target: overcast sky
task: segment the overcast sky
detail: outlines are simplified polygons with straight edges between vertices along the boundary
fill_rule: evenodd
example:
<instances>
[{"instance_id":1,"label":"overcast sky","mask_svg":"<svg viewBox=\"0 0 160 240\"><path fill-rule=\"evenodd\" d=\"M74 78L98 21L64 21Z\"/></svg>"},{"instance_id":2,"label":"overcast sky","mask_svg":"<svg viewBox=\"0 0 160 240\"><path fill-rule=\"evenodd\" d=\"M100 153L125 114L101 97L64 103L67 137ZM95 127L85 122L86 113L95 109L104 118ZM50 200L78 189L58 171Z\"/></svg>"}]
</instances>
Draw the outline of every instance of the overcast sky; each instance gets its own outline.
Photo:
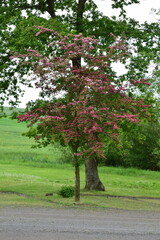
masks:
<instances>
[{"instance_id":1,"label":"overcast sky","mask_svg":"<svg viewBox=\"0 0 160 240\"><path fill-rule=\"evenodd\" d=\"M156 21L155 17L152 13L151 15L151 9L153 8L157 9L160 8L160 0L140 0L140 4L133 4L126 7L125 8L126 12L127 10L127 16L131 18L133 18L137 20L141 23L145 22L146 21L149 23ZM114 15L118 16L120 11L121 10L116 9L112 9L111 6L112 0L94 0L94 1L97 5L100 11L104 13L102 14L109 16L109 17Z\"/></svg>"},{"instance_id":2,"label":"overcast sky","mask_svg":"<svg viewBox=\"0 0 160 240\"><path fill-rule=\"evenodd\" d=\"M128 17L133 18L137 20L141 23L145 22L146 21L149 23L158 21L157 20L152 12L151 14L151 9L153 8L157 9L160 8L160 0L141 0L141 3L139 4L133 4L125 8ZM119 15L119 10L115 9L114 11L111 7L111 0L94 0L98 7L101 12L103 12L103 14L110 17L114 15L117 16ZM38 97L38 90L31 89L27 90L26 88L25 94L21 100L23 102L18 106L23 108L28 101L37 99Z\"/></svg>"}]
</instances>

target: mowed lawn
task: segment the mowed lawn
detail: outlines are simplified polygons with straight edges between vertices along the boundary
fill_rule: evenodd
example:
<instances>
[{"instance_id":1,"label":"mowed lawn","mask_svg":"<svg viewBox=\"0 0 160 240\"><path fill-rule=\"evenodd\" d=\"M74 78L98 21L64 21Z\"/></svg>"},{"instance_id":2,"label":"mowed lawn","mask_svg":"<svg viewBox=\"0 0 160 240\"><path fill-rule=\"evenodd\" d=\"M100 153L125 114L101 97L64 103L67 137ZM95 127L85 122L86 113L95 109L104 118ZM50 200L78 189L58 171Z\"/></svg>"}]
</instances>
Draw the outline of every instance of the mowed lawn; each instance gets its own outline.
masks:
<instances>
[{"instance_id":1,"label":"mowed lawn","mask_svg":"<svg viewBox=\"0 0 160 240\"><path fill-rule=\"evenodd\" d=\"M72 206L75 198L64 199L58 194L61 187L65 185L69 185L74 186L74 169L72 164L62 163L65 157L61 149L56 146L50 146L46 148L38 149L32 149L31 147L35 142L21 134L27 130L25 123L17 123L17 121L6 118L2 118L0 121L0 179L1 183L0 188L1 193L0 198L0 206L9 205L25 205L48 206ZM107 207L112 208L153 210L158 211L160 210L160 182L160 174L159 172L130 169L107 167L104 166L99 168L99 175L106 188L106 192L98 192L94 191L90 192L84 191L85 180L84 167L82 164L81 169L81 198L82 206L88 207ZM109 195L118 196L124 196L129 198L117 198L109 197ZM151 199L140 199L142 198L133 199L130 197L146 197ZM45 196L49 193L54 195Z\"/></svg>"}]
</instances>

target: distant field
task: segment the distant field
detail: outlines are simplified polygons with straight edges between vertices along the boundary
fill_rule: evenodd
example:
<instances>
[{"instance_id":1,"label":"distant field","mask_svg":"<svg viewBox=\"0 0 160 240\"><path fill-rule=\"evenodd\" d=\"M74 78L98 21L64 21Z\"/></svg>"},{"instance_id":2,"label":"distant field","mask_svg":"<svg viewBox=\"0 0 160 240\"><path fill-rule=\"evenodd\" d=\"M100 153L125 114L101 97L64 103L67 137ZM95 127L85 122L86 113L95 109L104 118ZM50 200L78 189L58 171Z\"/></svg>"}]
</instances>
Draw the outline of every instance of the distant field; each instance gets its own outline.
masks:
<instances>
[{"instance_id":1,"label":"distant field","mask_svg":"<svg viewBox=\"0 0 160 240\"><path fill-rule=\"evenodd\" d=\"M17 121L6 118L0 118L0 179L1 183L0 188L0 192L16 192L33 197L28 199L14 194L1 194L0 199L0 206L7 205L29 205L50 206L72 206L74 199L64 199L59 196L58 192L63 185L74 185L74 170L72 164L63 164L63 162L65 155L57 145L41 149L32 149L31 147L34 143L34 141L23 136L21 134L27 130L25 123L17 123ZM126 199L93 196L96 195L116 195L135 197L139 196L144 197L160 198L160 172L147 171L134 169L128 169L108 167L100 167L99 170L100 177L106 188L106 192L87 192L83 190L85 183L84 166L81 166L81 194L92 194L89 196L82 196L82 202L87 206L120 208L127 209L139 209L160 211L160 200L144 199L134 200L130 198ZM54 196L47 197L44 195L48 192L52 192Z\"/></svg>"},{"instance_id":2,"label":"distant field","mask_svg":"<svg viewBox=\"0 0 160 240\"><path fill-rule=\"evenodd\" d=\"M22 112L25 110L22 108L14 108L8 107L4 107L4 112L9 116L11 114L13 113L11 112Z\"/></svg>"},{"instance_id":3,"label":"distant field","mask_svg":"<svg viewBox=\"0 0 160 240\"><path fill-rule=\"evenodd\" d=\"M39 166L46 163L51 165L56 163L58 161L59 163L64 156L62 152L57 147L53 146L52 146L45 148L31 148L35 143L33 139L30 139L24 136L22 136L22 133L26 132L27 128L25 123L17 123L17 120L12 120L8 118L1 118L0 121L0 162L7 163L14 163L15 165L16 161L18 164L22 163L28 165L28 164L35 165L36 167L37 163Z\"/></svg>"}]
</instances>

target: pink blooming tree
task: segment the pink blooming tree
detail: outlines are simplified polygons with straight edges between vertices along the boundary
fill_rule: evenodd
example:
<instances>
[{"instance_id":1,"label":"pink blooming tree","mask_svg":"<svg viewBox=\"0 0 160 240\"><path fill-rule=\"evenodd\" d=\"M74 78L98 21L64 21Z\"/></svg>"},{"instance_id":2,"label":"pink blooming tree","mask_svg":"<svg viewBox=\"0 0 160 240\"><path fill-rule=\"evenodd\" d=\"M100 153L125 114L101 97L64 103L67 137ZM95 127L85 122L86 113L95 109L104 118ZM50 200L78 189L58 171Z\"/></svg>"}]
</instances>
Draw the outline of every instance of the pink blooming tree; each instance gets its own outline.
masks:
<instances>
[{"instance_id":1,"label":"pink blooming tree","mask_svg":"<svg viewBox=\"0 0 160 240\"><path fill-rule=\"evenodd\" d=\"M58 140L61 144L69 146L72 151L74 156L75 176L75 201L80 201L80 186L79 159L83 159L88 164L91 158L93 163L97 158L104 157L105 141L107 137L112 138L116 138L120 128L126 123L130 124L139 122L142 116L147 116L148 106L141 100L135 100L129 96L129 92L139 84L143 84L148 85L147 81L143 79L138 81L130 80L122 85L111 73L110 63L126 58L127 47L124 45L125 39L115 41L113 45L106 49L101 50L101 44L97 39L89 37L83 37L82 34L76 35L70 34L66 36L61 36L56 32L47 28L37 27L41 30L37 34L37 36L43 32L51 32L53 39L48 47L51 48L52 52L48 57L42 55L36 51L30 49L28 54L13 56L12 58L18 57L22 58L22 61L33 65L34 72L33 79L37 88L41 88L43 95L47 96L50 100L40 107L32 109L31 111L18 117L19 122L23 121L28 122L28 127L32 128L35 124L36 128L34 135L35 141L40 145L45 146ZM60 98L55 100L55 95L61 94Z\"/></svg>"}]
</instances>

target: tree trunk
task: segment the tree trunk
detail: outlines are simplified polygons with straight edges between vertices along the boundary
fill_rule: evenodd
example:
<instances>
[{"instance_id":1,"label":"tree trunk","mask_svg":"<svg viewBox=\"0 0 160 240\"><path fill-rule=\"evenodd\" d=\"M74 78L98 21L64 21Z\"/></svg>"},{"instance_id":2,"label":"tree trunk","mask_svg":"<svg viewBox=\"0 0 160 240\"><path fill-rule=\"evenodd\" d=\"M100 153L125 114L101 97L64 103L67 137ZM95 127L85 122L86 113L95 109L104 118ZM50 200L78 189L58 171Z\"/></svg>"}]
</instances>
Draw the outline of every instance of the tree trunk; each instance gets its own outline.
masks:
<instances>
[{"instance_id":1,"label":"tree trunk","mask_svg":"<svg viewBox=\"0 0 160 240\"><path fill-rule=\"evenodd\" d=\"M75 163L75 202L79 202L80 200L80 177L79 164L77 163Z\"/></svg>"},{"instance_id":2,"label":"tree trunk","mask_svg":"<svg viewBox=\"0 0 160 240\"><path fill-rule=\"evenodd\" d=\"M88 159L85 164L86 183L85 188L87 190L92 190L105 191L105 188L101 181L100 181L98 173L98 161L94 159Z\"/></svg>"},{"instance_id":3,"label":"tree trunk","mask_svg":"<svg viewBox=\"0 0 160 240\"><path fill-rule=\"evenodd\" d=\"M79 164L79 160L77 155L74 155L74 159L75 175L75 202L79 202L80 200L80 175ZM78 141L73 145L75 146L72 146L73 153L75 153L76 154L78 150L78 145L79 145Z\"/></svg>"},{"instance_id":4,"label":"tree trunk","mask_svg":"<svg viewBox=\"0 0 160 240\"><path fill-rule=\"evenodd\" d=\"M46 0L46 2L48 6L47 5L47 10L51 17L51 18L55 18L56 16L54 7L55 1L51 0Z\"/></svg>"},{"instance_id":5,"label":"tree trunk","mask_svg":"<svg viewBox=\"0 0 160 240\"><path fill-rule=\"evenodd\" d=\"M82 33L83 31L83 16L85 9L85 5L87 1L88 0L78 0L77 11L76 27L77 34L78 33Z\"/></svg>"}]
</instances>

